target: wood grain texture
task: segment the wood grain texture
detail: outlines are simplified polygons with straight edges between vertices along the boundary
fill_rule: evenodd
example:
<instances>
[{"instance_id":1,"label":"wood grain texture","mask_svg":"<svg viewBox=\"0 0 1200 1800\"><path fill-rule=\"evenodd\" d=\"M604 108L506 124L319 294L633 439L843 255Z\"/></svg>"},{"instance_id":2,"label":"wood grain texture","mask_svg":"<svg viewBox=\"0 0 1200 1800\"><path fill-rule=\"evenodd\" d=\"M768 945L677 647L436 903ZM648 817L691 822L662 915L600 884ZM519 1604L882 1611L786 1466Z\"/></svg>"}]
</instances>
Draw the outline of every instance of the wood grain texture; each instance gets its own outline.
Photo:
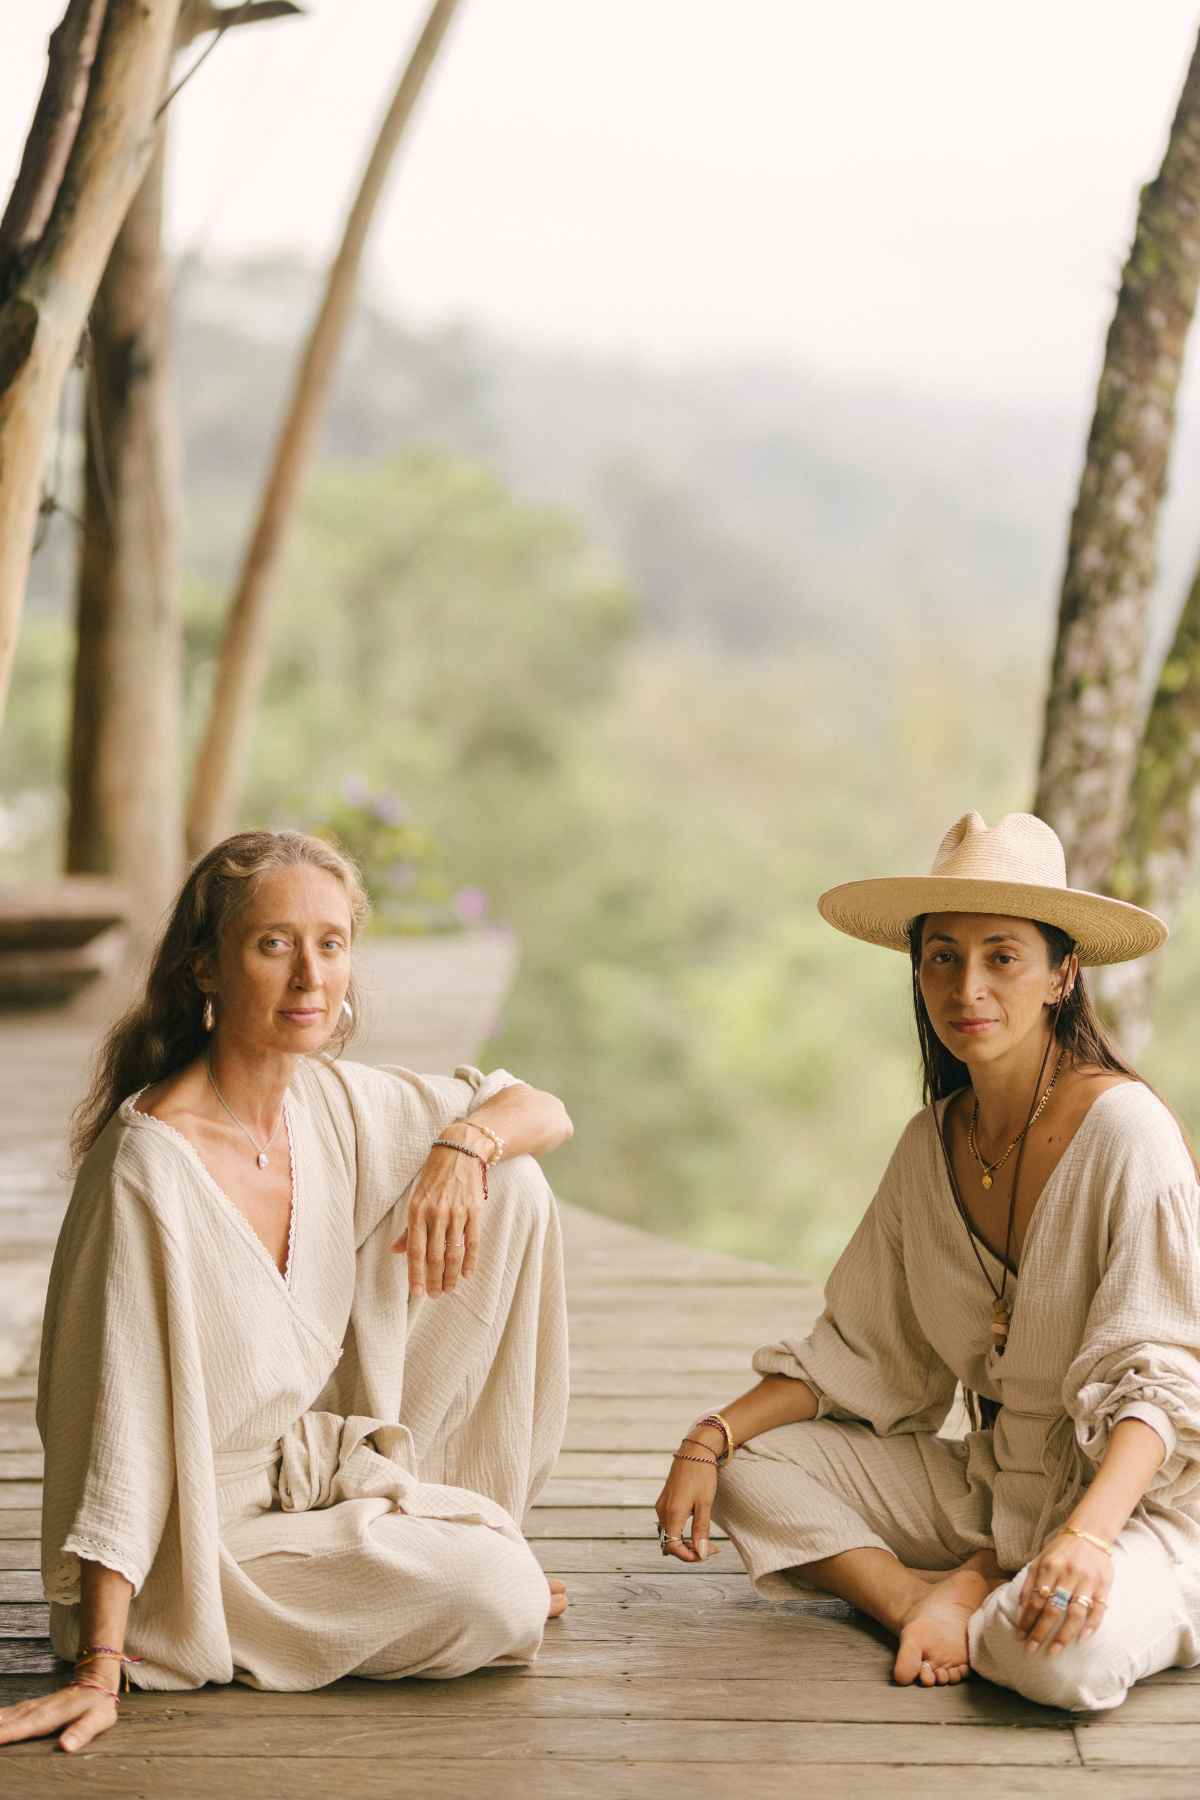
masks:
<instances>
[{"instance_id":1,"label":"wood grain texture","mask_svg":"<svg viewBox=\"0 0 1200 1800\"><path fill-rule=\"evenodd\" d=\"M264 1800L264 1796L463 1800L663 1800L847 1799L885 1794L903 1800L1067 1800L1088 1794L1099 1800L1196 1800L1200 1671L1168 1671L1138 1689L1120 1712L1084 1722L977 1681L936 1691L896 1688L889 1678L894 1652L882 1630L816 1592L773 1606L754 1595L732 1543L706 1565L691 1568L660 1555L653 1506L678 1441L697 1414L751 1386L750 1351L775 1333L802 1331L821 1307L818 1290L789 1273L676 1246L567 1205L562 1208L571 1302L573 1389L564 1454L525 1524L538 1560L568 1581L572 1603L529 1670L490 1670L454 1683L346 1681L312 1694L263 1694L243 1686L131 1697L118 1728L77 1760L42 1744L0 1751L0 1796L23 1800L79 1792L125 1800ZM28 1026L20 1043L0 1017L0 1094L17 1059L36 1099L0 1136L0 1244L48 1260L67 1191L59 1179L61 1125L79 1091L91 1032L65 1024ZM38 1572L39 1445L33 1423L33 1362L0 1381L0 1707L52 1690L67 1673L50 1652ZM377 1059L442 1068L473 1054L463 1037L468 996L449 998L447 1040L439 1050L429 1011L440 984L432 964L415 1023L433 1047L418 1053L391 1038L391 1013L378 1004Z\"/></svg>"}]
</instances>

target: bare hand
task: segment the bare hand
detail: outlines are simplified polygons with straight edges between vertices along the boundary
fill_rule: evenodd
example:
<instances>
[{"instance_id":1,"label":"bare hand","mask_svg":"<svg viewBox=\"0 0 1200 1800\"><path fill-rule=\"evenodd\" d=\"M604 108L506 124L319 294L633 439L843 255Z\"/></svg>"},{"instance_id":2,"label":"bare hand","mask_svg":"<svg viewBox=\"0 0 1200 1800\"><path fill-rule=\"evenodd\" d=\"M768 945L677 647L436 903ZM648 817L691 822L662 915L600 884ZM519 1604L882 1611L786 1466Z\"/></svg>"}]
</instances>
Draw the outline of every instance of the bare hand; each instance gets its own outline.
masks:
<instances>
[{"instance_id":1,"label":"bare hand","mask_svg":"<svg viewBox=\"0 0 1200 1800\"><path fill-rule=\"evenodd\" d=\"M1113 1574L1111 1556L1081 1538L1060 1534L1030 1565L1022 1594L1017 1629L1026 1639L1026 1650L1037 1651L1050 1640L1049 1654L1055 1655L1072 1642L1088 1638L1098 1630L1104 1618ZM1051 1604L1056 1590L1071 1596L1066 1608ZM1091 1602L1091 1606L1080 1605L1080 1597Z\"/></svg>"},{"instance_id":2,"label":"bare hand","mask_svg":"<svg viewBox=\"0 0 1200 1800\"><path fill-rule=\"evenodd\" d=\"M59 1744L65 1751L78 1751L115 1724L118 1712L117 1703L97 1689L68 1686L44 1696L0 1709L0 1745L60 1733Z\"/></svg>"},{"instance_id":3,"label":"bare hand","mask_svg":"<svg viewBox=\"0 0 1200 1800\"><path fill-rule=\"evenodd\" d=\"M474 1158L449 1149L434 1147L415 1180L409 1198L406 1230L391 1247L396 1253L407 1253L410 1297L454 1291L459 1279L467 1279L475 1269L479 1239L479 1217L482 1195L481 1167Z\"/></svg>"},{"instance_id":4,"label":"bare hand","mask_svg":"<svg viewBox=\"0 0 1200 1800\"><path fill-rule=\"evenodd\" d=\"M702 1562L720 1550L709 1542L711 1513L718 1482L715 1453L711 1462L676 1460L655 1505L660 1527L667 1535L665 1552L684 1562ZM704 1445L685 1441L679 1445L680 1456L704 1458ZM690 1534L686 1530L690 1519L692 1528Z\"/></svg>"}]
</instances>

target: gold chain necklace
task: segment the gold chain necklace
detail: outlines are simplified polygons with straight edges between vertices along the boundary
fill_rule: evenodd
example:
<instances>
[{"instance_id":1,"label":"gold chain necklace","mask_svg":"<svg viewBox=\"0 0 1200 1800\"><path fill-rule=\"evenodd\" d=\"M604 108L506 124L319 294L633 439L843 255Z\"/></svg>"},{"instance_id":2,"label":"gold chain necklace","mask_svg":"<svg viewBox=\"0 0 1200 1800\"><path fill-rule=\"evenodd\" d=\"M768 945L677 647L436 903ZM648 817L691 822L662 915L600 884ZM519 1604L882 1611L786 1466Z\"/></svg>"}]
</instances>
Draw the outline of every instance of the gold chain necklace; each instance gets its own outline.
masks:
<instances>
[{"instance_id":1,"label":"gold chain necklace","mask_svg":"<svg viewBox=\"0 0 1200 1800\"><path fill-rule=\"evenodd\" d=\"M995 1173L1001 1168L1043 1111L1054 1089L1066 1053L1065 1048L1060 1051L1052 1077L1041 1099L1022 1130L1010 1143L1000 1158L989 1166L977 1147L976 1132L979 1115L979 1102L976 1096L968 1132L968 1140L971 1153L983 1170L981 1184L985 1190L992 1188Z\"/></svg>"}]
</instances>

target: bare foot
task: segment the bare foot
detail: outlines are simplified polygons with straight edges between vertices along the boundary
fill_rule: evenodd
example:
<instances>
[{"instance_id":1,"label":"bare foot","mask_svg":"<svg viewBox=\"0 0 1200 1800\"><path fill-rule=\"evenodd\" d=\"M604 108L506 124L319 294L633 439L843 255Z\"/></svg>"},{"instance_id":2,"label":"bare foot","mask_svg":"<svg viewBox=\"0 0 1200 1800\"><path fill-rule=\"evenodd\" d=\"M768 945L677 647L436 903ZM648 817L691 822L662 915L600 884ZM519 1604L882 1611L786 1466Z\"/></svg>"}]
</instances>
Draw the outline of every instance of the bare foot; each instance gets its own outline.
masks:
<instances>
[{"instance_id":1,"label":"bare foot","mask_svg":"<svg viewBox=\"0 0 1200 1800\"><path fill-rule=\"evenodd\" d=\"M971 1568L955 1570L928 1587L903 1616L899 1639L899 1649L894 1668L894 1680L905 1686L917 1681L924 1686L955 1684L969 1673L967 1622L989 1591L985 1576Z\"/></svg>"},{"instance_id":2,"label":"bare foot","mask_svg":"<svg viewBox=\"0 0 1200 1800\"><path fill-rule=\"evenodd\" d=\"M553 1619L561 1616L567 1610L568 1602L567 1588L561 1580L547 1577L551 1597L547 1617Z\"/></svg>"}]
</instances>

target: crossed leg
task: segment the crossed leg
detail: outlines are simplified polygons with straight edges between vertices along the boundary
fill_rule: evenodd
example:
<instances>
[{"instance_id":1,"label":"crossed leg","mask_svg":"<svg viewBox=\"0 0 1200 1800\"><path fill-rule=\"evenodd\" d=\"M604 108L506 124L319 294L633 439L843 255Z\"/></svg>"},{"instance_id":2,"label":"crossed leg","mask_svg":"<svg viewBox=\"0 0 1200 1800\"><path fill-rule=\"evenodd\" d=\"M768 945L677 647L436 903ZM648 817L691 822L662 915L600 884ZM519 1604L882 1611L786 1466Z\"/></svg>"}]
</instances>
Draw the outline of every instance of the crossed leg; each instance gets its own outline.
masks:
<instances>
[{"instance_id":1,"label":"crossed leg","mask_svg":"<svg viewBox=\"0 0 1200 1800\"><path fill-rule=\"evenodd\" d=\"M835 1594L883 1624L899 1641L894 1673L897 1682L932 1686L958 1683L969 1673L968 1620L1006 1576L996 1566L988 1530L990 1495L968 1477L965 1445L923 1433L879 1439L868 1426L823 1420L777 1428L740 1449L722 1472L713 1516L734 1541L758 1590L771 1598L791 1595L797 1583Z\"/></svg>"}]
</instances>

